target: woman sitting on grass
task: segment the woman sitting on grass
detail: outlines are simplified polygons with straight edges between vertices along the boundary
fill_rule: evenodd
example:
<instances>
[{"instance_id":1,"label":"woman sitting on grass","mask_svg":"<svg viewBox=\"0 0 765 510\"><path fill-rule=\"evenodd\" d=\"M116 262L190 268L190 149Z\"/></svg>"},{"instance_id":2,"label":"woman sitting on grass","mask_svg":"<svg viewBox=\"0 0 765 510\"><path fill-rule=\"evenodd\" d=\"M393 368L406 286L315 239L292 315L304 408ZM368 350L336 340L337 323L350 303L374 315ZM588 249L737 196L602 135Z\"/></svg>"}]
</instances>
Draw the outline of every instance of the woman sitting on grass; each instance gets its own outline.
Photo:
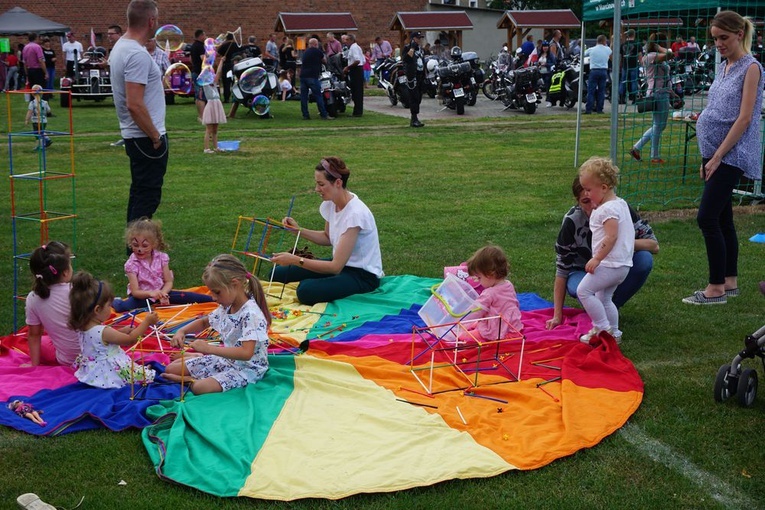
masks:
<instances>
[{"instance_id":1,"label":"woman sitting on grass","mask_svg":"<svg viewBox=\"0 0 765 510\"><path fill-rule=\"evenodd\" d=\"M300 282L297 288L297 298L301 303L310 305L331 301L360 293L370 292L378 288L383 273L378 233L374 217L368 207L353 193L346 189L350 171L342 160L336 157L326 157L315 168L316 191L324 199L319 211L325 221L323 230L302 229L292 217L283 218L283 223L305 238L319 245L332 247L332 258L328 260L307 259L291 253L275 253L271 260L277 267L274 274L274 281L285 283Z\"/></svg>"}]
</instances>

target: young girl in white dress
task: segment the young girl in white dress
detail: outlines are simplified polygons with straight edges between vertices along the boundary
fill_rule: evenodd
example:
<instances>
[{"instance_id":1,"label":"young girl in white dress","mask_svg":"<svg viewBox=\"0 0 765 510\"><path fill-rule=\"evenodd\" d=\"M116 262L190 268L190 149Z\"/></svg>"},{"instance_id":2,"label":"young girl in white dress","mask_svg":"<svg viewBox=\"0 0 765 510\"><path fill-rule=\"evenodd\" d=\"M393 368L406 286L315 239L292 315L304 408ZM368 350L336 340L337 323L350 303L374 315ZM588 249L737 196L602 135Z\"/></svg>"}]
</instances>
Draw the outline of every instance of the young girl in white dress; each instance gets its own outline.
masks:
<instances>
[{"instance_id":1,"label":"young girl in white dress","mask_svg":"<svg viewBox=\"0 0 765 510\"><path fill-rule=\"evenodd\" d=\"M250 274L239 259L229 254L222 254L214 258L203 273L203 281L219 304L216 310L180 328L173 337L172 344L177 347L184 347L187 333L196 333L211 327L220 334L223 346L212 346L204 339L195 339L188 345L203 356L187 359L177 359L166 368L164 378L181 383L181 376L192 378L190 390L195 394L221 392L255 383L264 377L269 367L267 355L268 339L268 328L271 322L271 317L264 292L257 278Z\"/></svg>"},{"instance_id":2,"label":"young girl in white dress","mask_svg":"<svg viewBox=\"0 0 765 510\"><path fill-rule=\"evenodd\" d=\"M204 143L204 152L209 154L218 151L218 125L227 123L227 118L221 102L218 90L218 84L225 59L225 57L222 57L213 83L208 85L204 85L203 89L207 103L204 108L202 118L202 122L206 127Z\"/></svg>"},{"instance_id":3,"label":"young girl in white dress","mask_svg":"<svg viewBox=\"0 0 765 510\"><path fill-rule=\"evenodd\" d=\"M73 276L70 294L70 309L69 326L79 332L81 354L75 362L76 370L75 375L80 382L99 388L120 388L131 382L153 382L155 374L155 370L134 363L121 347L132 345L145 333L148 327L159 322L156 312L149 313L139 325L133 329L129 327L118 330L102 324L111 315L111 304L115 294L108 282L98 280L88 273L81 271Z\"/></svg>"}]
</instances>

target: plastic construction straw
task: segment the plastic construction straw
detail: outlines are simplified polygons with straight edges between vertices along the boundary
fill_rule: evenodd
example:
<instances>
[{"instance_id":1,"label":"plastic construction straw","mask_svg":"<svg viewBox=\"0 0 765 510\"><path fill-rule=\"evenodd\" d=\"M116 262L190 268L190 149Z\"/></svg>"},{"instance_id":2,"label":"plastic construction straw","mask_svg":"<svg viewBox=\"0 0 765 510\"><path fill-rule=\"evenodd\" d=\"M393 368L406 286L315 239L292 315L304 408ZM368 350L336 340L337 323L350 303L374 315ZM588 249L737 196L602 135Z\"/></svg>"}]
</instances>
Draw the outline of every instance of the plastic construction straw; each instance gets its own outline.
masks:
<instances>
[{"instance_id":1,"label":"plastic construction straw","mask_svg":"<svg viewBox=\"0 0 765 510\"><path fill-rule=\"evenodd\" d=\"M396 401L402 402L417 406L430 408L434 409L438 409L438 407L432 405L414 402L403 399L398 399L397 397Z\"/></svg>"},{"instance_id":2,"label":"plastic construction straw","mask_svg":"<svg viewBox=\"0 0 765 510\"><path fill-rule=\"evenodd\" d=\"M457 405L456 410L460 418L464 425L468 425L459 407Z\"/></svg>"}]
</instances>

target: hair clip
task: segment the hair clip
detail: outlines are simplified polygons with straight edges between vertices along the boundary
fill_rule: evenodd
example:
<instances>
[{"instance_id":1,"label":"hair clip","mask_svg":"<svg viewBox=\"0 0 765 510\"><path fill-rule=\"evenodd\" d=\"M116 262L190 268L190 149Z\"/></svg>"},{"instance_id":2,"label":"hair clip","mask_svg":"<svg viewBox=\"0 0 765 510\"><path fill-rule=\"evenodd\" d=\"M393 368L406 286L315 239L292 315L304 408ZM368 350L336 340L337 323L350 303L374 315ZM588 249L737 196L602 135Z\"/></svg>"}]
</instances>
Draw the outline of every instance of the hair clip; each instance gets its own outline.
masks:
<instances>
[{"instance_id":1,"label":"hair clip","mask_svg":"<svg viewBox=\"0 0 765 510\"><path fill-rule=\"evenodd\" d=\"M58 271L51 265L48 266L48 267L50 271L53 275L57 275L58 273Z\"/></svg>"},{"instance_id":2,"label":"hair clip","mask_svg":"<svg viewBox=\"0 0 765 510\"><path fill-rule=\"evenodd\" d=\"M37 279L41 279L41 280L43 279L43 275L39 274L35 274L35 278Z\"/></svg>"},{"instance_id":3,"label":"hair clip","mask_svg":"<svg viewBox=\"0 0 765 510\"><path fill-rule=\"evenodd\" d=\"M253 278L253 276L250 272L246 272L246 275L248 279L251 278Z\"/></svg>"}]
</instances>

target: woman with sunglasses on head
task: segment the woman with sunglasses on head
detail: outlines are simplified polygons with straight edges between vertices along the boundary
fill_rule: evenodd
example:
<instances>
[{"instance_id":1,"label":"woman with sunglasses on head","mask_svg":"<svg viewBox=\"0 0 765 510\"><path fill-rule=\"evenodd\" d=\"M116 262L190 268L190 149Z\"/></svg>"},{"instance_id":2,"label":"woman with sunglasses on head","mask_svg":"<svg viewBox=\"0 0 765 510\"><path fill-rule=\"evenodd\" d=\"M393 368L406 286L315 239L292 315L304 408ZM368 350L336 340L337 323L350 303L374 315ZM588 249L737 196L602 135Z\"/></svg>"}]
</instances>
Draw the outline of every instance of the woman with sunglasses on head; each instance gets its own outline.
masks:
<instances>
[{"instance_id":1,"label":"woman with sunglasses on head","mask_svg":"<svg viewBox=\"0 0 765 510\"><path fill-rule=\"evenodd\" d=\"M564 217L555 246L556 256L556 273L554 287L554 316L546 322L546 328L551 329L563 323L563 306L566 294L577 298L577 288L586 274L585 267L592 256L592 236L589 224L589 218L594 208L589 197L585 196L584 190L577 175L572 184L572 193L577 202ZM653 256L659 252L659 243L649 224L644 220L630 207L630 212L635 229L635 246L633 256L633 264L627 276L614 292L612 301L619 309L643 286L653 268Z\"/></svg>"},{"instance_id":2,"label":"woman with sunglasses on head","mask_svg":"<svg viewBox=\"0 0 765 510\"><path fill-rule=\"evenodd\" d=\"M323 230L302 229L292 217L283 218L283 224L304 238L319 245L332 247L332 258L328 260L310 259L286 252L274 254L271 259L276 266L273 280L284 283L300 282L297 288L297 298L301 303L311 305L320 302L327 302L360 293L370 292L378 288L383 273L378 233L374 217L368 207L353 193L346 189L350 171L342 159L335 157L328 157L321 160L315 168L316 191L323 200L319 211L325 221Z\"/></svg>"}]
</instances>

